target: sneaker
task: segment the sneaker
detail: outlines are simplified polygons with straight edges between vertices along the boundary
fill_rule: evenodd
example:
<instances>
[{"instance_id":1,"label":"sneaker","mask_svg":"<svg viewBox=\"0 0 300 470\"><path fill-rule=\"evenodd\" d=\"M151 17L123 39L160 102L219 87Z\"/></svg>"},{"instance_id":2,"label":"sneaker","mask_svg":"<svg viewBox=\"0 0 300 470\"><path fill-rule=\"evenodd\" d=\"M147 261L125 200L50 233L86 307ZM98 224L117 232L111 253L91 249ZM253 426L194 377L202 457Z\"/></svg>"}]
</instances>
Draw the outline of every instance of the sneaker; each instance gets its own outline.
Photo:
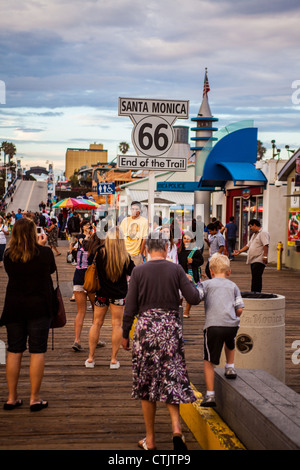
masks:
<instances>
[{"instance_id":1,"label":"sneaker","mask_svg":"<svg viewBox=\"0 0 300 470\"><path fill-rule=\"evenodd\" d=\"M76 342L75 341L72 347L73 350L76 351L83 351L83 349L81 345L82 344L80 344Z\"/></svg>"},{"instance_id":2,"label":"sneaker","mask_svg":"<svg viewBox=\"0 0 300 470\"><path fill-rule=\"evenodd\" d=\"M105 347L106 345L105 341L103 341L99 340L96 347L99 348Z\"/></svg>"},{"instance_id":3,"label":"sneaker","mask_svg":"<svg viewBox=\"0 0 300 470\"><path fill-rule=\"evenodd\" d=\"M94 362L89 362L88 359L85 361L85 367L88 368L94 368L95 366L95 362L93 361Z\"/></svg>"},{"instance_id":4,"label":"sneaker","mask_svg":"<svg viewBox=\"0 0 300 470\"><path fill-rule=\"evenodd\" d=\"M234 368L232 367L227 367L229 368L225 368L225 372L224 374L227 379L236 379L237 375L237 374Z\"/></svg>"},{"instance_id":5,"label":"sneaker","mask_svg":"<svg viewBox=\"0 0 300 470\"><path fill-rule=\"evenodd\" d=\"M200 405L202 407L216 407L215 397L214 395L210 396L205 395L204 399L203 400Z\"/></svg>"},{"instance_id":6,"label":"sneaker","mask_svg":"<svg viewBox=\"0 0 300 470\"><path fill-rule=\"evenodd\" d=\"M118 360L117 363L110 363L110 369L118 369L120 368L120 364Z\"/></svg>"}]
</instances>

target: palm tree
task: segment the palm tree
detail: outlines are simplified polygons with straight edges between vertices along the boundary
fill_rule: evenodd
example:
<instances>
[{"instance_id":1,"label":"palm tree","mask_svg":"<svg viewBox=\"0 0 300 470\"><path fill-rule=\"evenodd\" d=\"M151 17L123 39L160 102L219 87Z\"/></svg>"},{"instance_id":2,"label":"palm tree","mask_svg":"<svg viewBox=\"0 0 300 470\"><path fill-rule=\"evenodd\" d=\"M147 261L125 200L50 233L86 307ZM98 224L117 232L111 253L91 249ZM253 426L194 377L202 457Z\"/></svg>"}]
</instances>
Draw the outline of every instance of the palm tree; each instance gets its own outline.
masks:
<instances>
[{"instance_id":1,"label":"palm tree","mask_svg":"<svg viewBox=\"0 0 300 470\"><path fill-rule=\"evenodd\" d=\"M257 161L262 160L266 151L266 148L265 148L260 140L257 140Z\"/></svg>"},{"instance_id":2,"label":"palm tree","mask_svg":"<svg viewBox=\"0 0 300 470\"><path fill-rule=\"evenodd\" d=\"M119 145L119 149L122 154L126 154L128 152L129 148L129 144L126 142L121 142Z\"/></svg>"},{"instance_id":3,"label":"palm tree","mask_svg":"<svg viewBox=\"0 0 300 470\"><path fill-rule=\"evenodd\" d=\"M1 152L1 149L4 153L4 168L6 168L6 156L8 156L9 168L11 167L11 159L15 156L17 151L16 147L13 143L5 141L1 143L0 150Z\"/></svg>"}]
</instances>

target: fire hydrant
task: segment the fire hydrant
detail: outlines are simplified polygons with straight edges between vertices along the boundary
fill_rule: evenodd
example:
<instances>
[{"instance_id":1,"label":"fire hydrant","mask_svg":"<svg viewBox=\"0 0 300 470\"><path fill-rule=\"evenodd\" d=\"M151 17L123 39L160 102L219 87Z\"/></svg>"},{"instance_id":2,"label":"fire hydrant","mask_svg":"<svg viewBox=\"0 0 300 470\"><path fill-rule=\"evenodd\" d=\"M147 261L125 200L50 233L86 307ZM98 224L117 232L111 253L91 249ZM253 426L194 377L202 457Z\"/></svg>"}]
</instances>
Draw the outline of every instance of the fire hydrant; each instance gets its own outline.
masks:
<instances>
[{"instance_id":1,"label":"fire hydrant","mask_svg":"<svg viewBox=\"0 0 300 470\"><path fill-rule=\"evenodd\" d=\"M282 268L282 256L283 248L283 244L282 242L278 242L277 247L277 270L281 270Z\"/></svg>"}]
</instances>

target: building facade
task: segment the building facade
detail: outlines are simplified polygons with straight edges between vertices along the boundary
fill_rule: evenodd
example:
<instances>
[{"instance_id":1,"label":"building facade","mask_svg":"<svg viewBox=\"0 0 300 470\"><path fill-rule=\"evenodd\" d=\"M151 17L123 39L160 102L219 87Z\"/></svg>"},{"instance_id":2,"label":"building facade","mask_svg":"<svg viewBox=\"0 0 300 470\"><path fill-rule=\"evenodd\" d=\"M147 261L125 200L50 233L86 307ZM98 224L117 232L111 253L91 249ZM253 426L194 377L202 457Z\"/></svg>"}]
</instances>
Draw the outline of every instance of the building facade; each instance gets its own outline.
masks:
<instances>
[{"instance_id":1,"label":"building facade","mask_svg":"<svg viewBox=\"0 0 300 470\"><path fill-rule=\"evenodd\" d=\"M290 268L300 270L300 149L298 149L279 172L278 177L279 181L287 184L287 193L285 199L284 209L285 211L284 216L282 219L285 234L284 241L283 253L285 253L285 265Z\"/></svg>"},{"instance_id":2,"label":"building facade","mask_svg":"<svg viewBox=\"0 0 300 470\"><path fill-rule=\"evenodd\" d=\"M212 217L215 217L225 225L229 220L232 215L238 228L237 236L236 249L240 249L248 242L251 235L248 224L251 219L256 219L260 221L262 227L269 232L271 242L269 248L269 261L275 263L277 260L277 246L279 242L283 242L285 238L285 225L283 222L285 219L285 196L287 192L287 185L278 181L278 171L285 165L286 161L271 160L261 161L256 163L256 167L262 171L266 178L265 184L252 184L240 186L234 184L234 182L229 180L225 186L224 191L216 191L212 193ZM284 250L283 255L283 262L285 259L286 253Z\"/></svg>"},{"instance_id":3,"label":"building facade","mask_svg":"<svg viewBox=\"0 0 300 470\"><path fill-rule=\"evenodd\" d=\"M90 144L89 149L75 148L68 148L66 152L65 161L65 178L68 180L74 173L74 171L78 171L82 166L86 165L91 168L92 164L102 163L106 163L108 160L108 154L107 150L104 150L102 144Z\"/></svg>"}]
</instances>

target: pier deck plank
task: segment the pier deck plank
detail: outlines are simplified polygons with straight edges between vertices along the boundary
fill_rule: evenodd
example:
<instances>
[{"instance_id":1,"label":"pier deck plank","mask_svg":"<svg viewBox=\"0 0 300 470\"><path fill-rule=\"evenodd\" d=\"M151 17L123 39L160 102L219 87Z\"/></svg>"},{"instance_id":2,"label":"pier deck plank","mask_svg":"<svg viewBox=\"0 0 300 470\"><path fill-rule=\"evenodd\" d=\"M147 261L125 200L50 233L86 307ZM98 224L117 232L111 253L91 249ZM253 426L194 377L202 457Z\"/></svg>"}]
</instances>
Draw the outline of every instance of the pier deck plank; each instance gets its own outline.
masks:
<instances>
[{"instance_id":1,"label":"pier deck plank","mask_svg":"<svg viewBox=\"0 0 300 470\"><path fill-rule=\"evenodd\" d=\"M74 267L66 262L67 242L58 242L63 255L56 258L68 319L67 325L62 329L55 330L53 351L50 333L46 363L45 374L42 386L42 397L49 401L49 408L38 413L31 413L29 409L29 352L24 353L23 362L19 384L19 395L24 403L21 408L9 412L3 410L2 404L7 398L7 389L5 375L5 365L0 365L0 450L14 449L73 450L137 450L137 441L143 437L145 432L140 402L131 399L131 354L121 349L119 355L121 366L119 370L109 370L111 348L110 344L111 328L109 311L100 337L108 343L105 348L97 349L95 369L85 369L84 364L88 350L88 334L92 319L92 312L88 308L82 333L82 341L85 351L81 353L75 353L71 348L74 337L74 321L76 313L76 304L69 301L71 290ZM300 394L300 364L292 363L293 342L300 339L300 294L299 285L300 273L288 270L277 271L275 266L268 266L265 271L263 280L264 292L272 292L286 296L286 384ZM190 379L193 384L202 394L205 390L203 372L203 342L202 331L204 319L203 304L192 307L190 319L184 319L184 330L186 357ZM173 450L169 415L164 405L159 404L157 409L156 430L158 450ZM241 256L232 263L231 279L237 283L241 290L249 290L250 282L250 267L245 264L245 258ZM199 445L184 423L182 423L189 450L201 450ZM3 306L7 277L4 269L0 267L0 312ZM6 328L0 328L0 340L6 341Z\"/></svg>"}]
</instances>

